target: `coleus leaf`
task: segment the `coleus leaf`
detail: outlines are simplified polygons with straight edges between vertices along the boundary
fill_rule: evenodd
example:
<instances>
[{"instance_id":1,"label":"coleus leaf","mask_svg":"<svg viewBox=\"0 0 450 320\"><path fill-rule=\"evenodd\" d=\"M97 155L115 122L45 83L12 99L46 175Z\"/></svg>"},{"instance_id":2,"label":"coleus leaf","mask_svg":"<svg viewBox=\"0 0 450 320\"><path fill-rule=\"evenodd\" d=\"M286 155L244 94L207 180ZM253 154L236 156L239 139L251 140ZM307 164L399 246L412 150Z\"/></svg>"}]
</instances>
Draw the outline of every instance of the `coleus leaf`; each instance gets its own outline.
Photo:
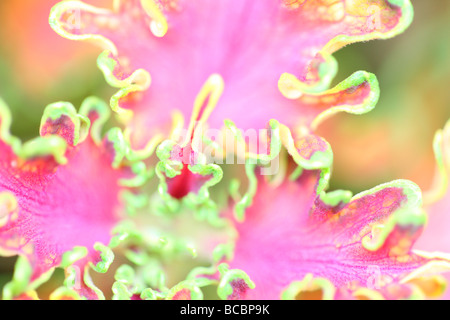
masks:
<instances>
[{"instance_id":1,"label":"coleus leaf","mask_svg":"<svg viewBox=\"0 0 450 320\"><path fill-rule=\"evenodd\" d=\"M399 180L384 184L351 197L347 192L336 191L325 193L329 176L324 169L301 170L279 184L273 184L260 175L253 176L254 168L248 172L255 183L246 202L244 213L236 218L235 207L223 214L235 221L236 236L230 243L229 253L218 260L218 265L225 263L230 270L244 272L238 278L228 282L227 298L256 299L306 298L314 291L321 297L340 299L357 298L383 298L390 299L422 297L431 293L426 289L433 285L443 284L435 274L448 270L450 261L448 256L412 250L413 246L420 235L426 222L426 215L421 206L422 202L420 189L413 183L406 180ZM215 274L220 279L224 276Z\"/></svg>"},{"instance_id":2,"label":"coleus leaf","mask_svg":"<svg viewBox=\"0 0 450 320\"><path fill-rule=\"evenodd\" d=\"M0 253L7 256L20 254L29 266L28 277L21 279L29 284L19 287L28 290L35 287L57 267L78 269L78 276L88 279L87 269L91 267L98 272L105 272L113 257L107 247L112 237L112 230L121 216L119 210L123 205L119 200L123 182L134 174L125 156L127 148L126 142L109 133L118 129L114 128L102 138L102 126L109 116L109 109L106 104L97 98L92 97L85 100L78 115L71 103L57 103L49 105L45 110L40 129L41 136L24 144L18 139L10 135L9 128L11 121L9 112L4 103L0 101L0 146L1 150L0 165L0 198L3 207L0 222ZM79 292L82 296L99 297L91 285L87 285L83 280ZM23 292L7 289L16 287L14 278L4 291L6 296L13 298Z\"/></svg>"},{"instance_id":3,"label":"coleus leaf","mask_svg":"<svg viewBox=\"0 0 450 320\"><path fill-rule=\"evenodd\" d=\"M173 130L172 123L175 118L189 118L197 93L211 75L217 74L224 81L225 89L214 110L210 110L209 125L220 130L225 119L231 119L239 129L262 129L273 118L290 129L295 139L300 132L309 131L334 112L343 111L360 114L372 109L378 98L378 86L375 76L364 72L357 72L331 90L327 89L336 72L337 65L331 54L343 46L353 42L389 38L403 31L412 20L412 9L409 1L394 0L356 1L349 3L342 1L205 1L172 0L168 1L134 0L130 1L115 1L112 9L97 8L78 1L63 1L53 8L50 18L50 24L58 34L73 40L93 41L106 50L98 58L98 65L111 85L120 89L111 99L112 108L127 122L133 146L144 149L156 139L169 136Z\"/></svg>"},{"instance_id":4,"label":"coleus leaf","mask_svg":"<svg viewBox=\"0 0 450 320\"><path fill-rule=\"evenodd\" d=\"M448 235L448 229L450 226L450 218L449 214L450 204L449 180L450 168L450 121L448 121L443 129L438 131L435 135L433 146L437 163L436 177L433 186L424 194L425 208L429 215L428 224L419 240L417 244L418 249L435 252L444 252L448 253L450 249L450 239ZM446 287L445 295L441 298L446 299L450 299L450 291ZM447 282L450 280L450 275L444 274ZM442 290L442 288L437 288L437 291Z\"/></svg>"},{"instance_id":5,"label":"coleus leaf","mask_svg":"<svg viewBox=\"0 0 450 320\"><path fill-rule=\"evenodd\" d=\"M121 89L112 99L113 109L126 115L134 114L129 123L134 144L141 148L153 143L153 139L162 131L166 137L173 131L172 120L189 117L198 91L212 74L218 74L226 87L214 110L205 108L211 126L220 128L225 118L231 118L238 127L255 129L263 128L270 119L279 119L282 141L297 163L314 164L301 175L302 187L309 187L310 200L306 200L326 217L346 208L340 200L346 193L324 194L329 170L325 164L317 171L317 163L328 163L331 157L327 143L308 132L328 116L337 111L361 113L371 109L379 96L375 76L363 72L357 73L333 89L324 92L335 72L335 63L330 54L342 46L357 41L390 37L403 30L410 22L412 12L408 1L363 1L344 7L342 2L323 2L303 1L258 3L248 11L246 1L228 6L220 2L187 2L181 1L117 1L114 10L99 9L74 1L67 1L54 8L50 21L55 30L64 36L77 40L94 40L108 49L99 57L98 64L110 84ZM355 240L364 254L389 265L393 256L407 255L407 261L396 270L387 269L389 279L397 281L410 271L430 261L419 255L409 255L410 248L423 224L423 212L415 210L415 204L400 211L409 195L400 193L412 186L400 184L372 190L383 201L385 188L393 193L390 211L375 207L375 212L383 211L376 219L386 224L383 233L380 227L374 227L374 240L368 235L375 222L368 216L365 226L360 226L366 233ZM232 290L231 297L242 297L251 286L249 281L238 281L239 295ZM71 24L73 9L77 9L78 25ZM241 206L248 206L253 202L247 197L242 197ZM250 103L256 106L246 113L240 112ZM348 206L364 201L355 196ZM247 29L243 34L234 33L243 25ZM255 201L259 195L254 186L252 190ZM311 145L324 153L310 152ZM326 229L329 222L326 218L321 229ZM360 194L361 199L371 198L368 194ZM343 285L338 280L332 279L334 285ZM362 262L358 267L370 267ZM236 258L229 263L233 268ZM364 282L356 276L354 281ZM279 188L283 191L284 183Z\"/></svg>"}]
</instances>

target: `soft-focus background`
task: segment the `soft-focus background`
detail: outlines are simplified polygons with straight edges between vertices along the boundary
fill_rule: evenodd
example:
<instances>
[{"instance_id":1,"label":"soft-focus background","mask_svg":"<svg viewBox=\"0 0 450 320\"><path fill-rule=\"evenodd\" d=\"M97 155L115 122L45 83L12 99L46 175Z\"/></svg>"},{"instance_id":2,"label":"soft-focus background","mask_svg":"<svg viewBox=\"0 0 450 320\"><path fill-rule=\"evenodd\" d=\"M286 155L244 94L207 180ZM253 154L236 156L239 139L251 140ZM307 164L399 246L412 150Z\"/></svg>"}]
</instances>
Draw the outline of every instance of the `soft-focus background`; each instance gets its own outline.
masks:
<instances>
[{"instance_id":1,"label":"soft-focus background","mask_svg":"<svg viewBox=\"0 0 450 320\"><path fill-rule=\"evenodd\" d=\"M338 83L357 70L364 70L377 74L381 89L381 97L376 109L365 115L359 116L340 114L322 124L318 132L332 144L335 158L331 189L341 188L350 190L356 193L394 179L410 179L426 190L431 184L435 168L432 146L433 135L450 117L450 0L412 0L415 11L415 21L405 33L392 39L356 44L344 48L335 54L339 64L339 72L334 83ZM24 140L37 136L41 114L47 104L62 100L72 102L77 108L85 97L94 94L108 100L114 90L106 85L102 75L96 67L96 59L100 49L88 44L65 40L53 32L48 24L48 15L51 7L58 0L0 0L0 95L11 108L13 115L13 133ZM0 287L11 278L11 272L15 259L0 258ZM91 4L110 7L112 0L87 0Z\"/></svg>"}]
</instances>

